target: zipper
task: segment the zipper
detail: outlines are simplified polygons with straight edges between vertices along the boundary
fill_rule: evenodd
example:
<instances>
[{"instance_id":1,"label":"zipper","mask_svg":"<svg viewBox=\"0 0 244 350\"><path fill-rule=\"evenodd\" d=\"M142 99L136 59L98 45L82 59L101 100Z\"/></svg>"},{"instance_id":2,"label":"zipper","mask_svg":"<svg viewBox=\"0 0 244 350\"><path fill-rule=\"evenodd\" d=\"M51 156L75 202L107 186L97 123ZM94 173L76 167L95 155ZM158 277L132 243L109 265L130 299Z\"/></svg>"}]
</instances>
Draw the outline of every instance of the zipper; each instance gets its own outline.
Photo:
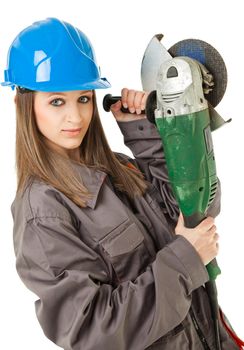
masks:
<instances>
[{"instance_id":1,"label":"zipper","mask_svg":"<svg viewBox=\"0 0 244 350\"><path fill-rule=\"evenodd\" d=\"M211 350L204 335L203 334L202 330L201 330L197 321L194 314L192 309L190 309L190 315L193 322L193 324L198 335L201 342L203 346L204 350Z\"/></svg>"}]
</instances>

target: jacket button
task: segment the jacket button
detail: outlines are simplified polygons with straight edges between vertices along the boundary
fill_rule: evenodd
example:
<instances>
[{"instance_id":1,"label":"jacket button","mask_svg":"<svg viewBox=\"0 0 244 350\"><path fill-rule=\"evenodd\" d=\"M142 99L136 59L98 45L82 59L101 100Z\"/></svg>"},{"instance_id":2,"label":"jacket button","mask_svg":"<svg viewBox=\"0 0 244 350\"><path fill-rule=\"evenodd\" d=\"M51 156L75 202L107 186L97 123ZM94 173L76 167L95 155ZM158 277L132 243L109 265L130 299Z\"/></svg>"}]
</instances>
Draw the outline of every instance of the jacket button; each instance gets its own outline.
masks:
<instances>
[{"instance_id":1,"label":"jacket button","mask_svg":"<svg viewBox=\"0 0 244 350\"><path fill-rule=\"evenodd\" d=\"M138 128L140 130L144 130L144 127L141 125L139 125Z\"/></svg>"}]
</instances>

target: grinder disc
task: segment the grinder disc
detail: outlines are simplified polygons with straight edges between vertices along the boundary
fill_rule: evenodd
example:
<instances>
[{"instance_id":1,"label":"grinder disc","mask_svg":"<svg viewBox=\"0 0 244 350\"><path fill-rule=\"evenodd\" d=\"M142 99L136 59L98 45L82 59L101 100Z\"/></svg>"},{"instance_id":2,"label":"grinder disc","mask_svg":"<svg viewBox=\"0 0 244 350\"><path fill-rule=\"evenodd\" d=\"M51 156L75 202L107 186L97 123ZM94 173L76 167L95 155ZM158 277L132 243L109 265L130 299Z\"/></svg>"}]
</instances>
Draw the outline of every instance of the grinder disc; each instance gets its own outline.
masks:
<instances>
[{"instance_id":1,"label":"grinder disc","mask_svg":"<svg viewBox=\"0 0 244 350\"><path fill-rule=\"evenodd\" d=\"M213 90L204 96L210 104L214 107L218 105L224 95L226 89L227 83L227 72L225 64L220 54L216 49L206 42L196 39L187 39L179 42L173 45L168 51L172 57L186 56L196 60L205 66L209 72L213 75L213 81L214 83Z\"/></svg>"}]
</instances>

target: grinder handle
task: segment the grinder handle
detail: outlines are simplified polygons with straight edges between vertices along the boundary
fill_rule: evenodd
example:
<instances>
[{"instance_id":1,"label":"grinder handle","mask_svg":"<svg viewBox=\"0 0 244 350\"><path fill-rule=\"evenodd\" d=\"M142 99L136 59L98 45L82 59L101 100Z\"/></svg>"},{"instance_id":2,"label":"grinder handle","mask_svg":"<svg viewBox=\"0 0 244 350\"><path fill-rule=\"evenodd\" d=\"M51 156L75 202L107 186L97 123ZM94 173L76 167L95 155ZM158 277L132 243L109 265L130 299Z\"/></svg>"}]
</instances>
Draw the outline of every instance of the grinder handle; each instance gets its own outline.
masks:
<instances>
[{"instance_id":1,"label":"grinder handle","mask_svg":"<svg viewBox=\"0 0 244 350\"><path fill-rule=\"evenodd\" d=\"M106 112L109 112L110 110L111 105L115 103L119 100L121 100L121 96L113 96L110 94L108 94L104 96L103 101L103 107ZM133 114L135 113L131 113L128 108L124 108L122 105L121 111L124 113L129 113ZM141 114L145 114L145 110L143 110L142 109Z\"/></svg>"}]
</instances>

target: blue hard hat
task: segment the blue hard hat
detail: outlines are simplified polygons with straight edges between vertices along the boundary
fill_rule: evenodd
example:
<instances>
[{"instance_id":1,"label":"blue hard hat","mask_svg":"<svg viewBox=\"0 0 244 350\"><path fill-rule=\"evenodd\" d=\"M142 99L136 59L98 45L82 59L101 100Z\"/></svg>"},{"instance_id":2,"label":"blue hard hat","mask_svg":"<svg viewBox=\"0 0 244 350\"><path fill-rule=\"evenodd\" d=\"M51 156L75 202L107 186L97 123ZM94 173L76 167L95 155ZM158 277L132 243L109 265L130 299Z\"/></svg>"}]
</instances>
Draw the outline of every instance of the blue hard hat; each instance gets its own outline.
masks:
<instances>
[{"instance_id":1,"label":"blue hard hat","mask_svg":"<svg viewBox=\"0 0 244 350\"><path fill-rule=\"evenodd\" d=\"M77 28L68 23L55 18L46 18L48 19L36 22L19 33L13 42L9 49L8 55L7 68L4 72L4 82L0 85L13 87L19 86L27 89L46 92L53 91L89 90L103 88L109 88L110 84L105 78L101 78L99 66L97 64L95 54L92 46L89 40L85 34Z\"/></svg>"}]
</instances>

